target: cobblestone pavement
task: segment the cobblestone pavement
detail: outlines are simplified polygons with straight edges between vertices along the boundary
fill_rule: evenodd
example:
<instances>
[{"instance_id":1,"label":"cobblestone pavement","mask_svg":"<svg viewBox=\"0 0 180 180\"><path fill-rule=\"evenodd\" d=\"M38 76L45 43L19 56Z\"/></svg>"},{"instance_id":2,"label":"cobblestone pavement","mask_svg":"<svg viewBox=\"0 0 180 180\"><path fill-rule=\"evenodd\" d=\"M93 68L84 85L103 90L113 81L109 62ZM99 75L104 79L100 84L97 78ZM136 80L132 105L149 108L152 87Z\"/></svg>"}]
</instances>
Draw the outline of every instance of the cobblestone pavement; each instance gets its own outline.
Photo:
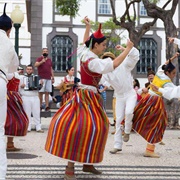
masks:
<instances>
[{"instance_id":1,"label":"cobblestone pavement","mask_svg":"<svg viewBox=\"0 0 180 180\"><path fill-rule=\"evenodd\" d=\"M129 180L133 179L142 180L174 180L180 179L180 139L177 138L180 137L180 130L166 130L163 141L166 144L164 145L157 144L156 149L157 153L159 153L161 157L159 159L147 158L143 157L143 153L146 147L146 143L144 139L138 135L134 133L131 134L129 142L123 144L123 151L117 154L113 155L108 152L114 147L113 146L113 135L110 133L114 130L111 126L106 147L104 155L104 159L102 163L95 166L99 169L103 171L103 175L94 175L82 172L82 164L76 164L75 167L77 178L81 180L83 179L86 180L100 180L105 179L112 180L110 179ZM23 149L19 152L8 152L7 155L8 159L8 163L7 180L62 180L65 168L67 161L59 158L48 153L44 150L44 146L46 139L48 126L51 118L42 118L42 125L45 132L43 133L37 133L33 131L29 133L24 137L16 137L14 140L17 147Z\"/></svg>"}]
</instances>

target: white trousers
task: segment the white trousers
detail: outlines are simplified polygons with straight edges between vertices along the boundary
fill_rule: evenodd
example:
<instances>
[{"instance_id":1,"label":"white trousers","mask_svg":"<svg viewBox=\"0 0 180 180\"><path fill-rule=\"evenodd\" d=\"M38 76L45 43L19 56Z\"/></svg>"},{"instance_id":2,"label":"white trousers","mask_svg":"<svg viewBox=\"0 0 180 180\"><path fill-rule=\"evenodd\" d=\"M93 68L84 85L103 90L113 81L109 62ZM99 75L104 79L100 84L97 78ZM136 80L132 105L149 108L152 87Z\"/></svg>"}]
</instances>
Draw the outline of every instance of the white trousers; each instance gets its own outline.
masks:
<instances>
[{"instance_id":1,"label":"white trousers","mask_svg":"<svg viewBox=\"0 0 180 180\"><path fill-rule=\"evenodd\" d=\"M23 107L28 117L29 121L28 131L31 131L32 119L31 115L32 113L34 124L35 122L36 130L37 131L41 129L40 111L40 101L38 95L36 96L22 96L23 103Z\"/></svg>"},{"instance_id":2,"label":"white trousers","mask_svg":"<svg viewBox=\"0 0 180 180\"><path fill-rule=\"evenodd\" d=\"M130 134L132 127L132 122L134 109L137 101L137 95L134 89L132 89L132 90L125 93L121 95L118 95L117 93L116 100L116 132L114 136L114 148L121 149L122 149L123 142L122 139L122 127L121 123L125 118L125 124L124 131L126 134Z\"/></svg>"},{"instance_id":3,"label":"white trousers","mask_svg":"<svg viewBox=\"0 0 180 180\"><path fill-rule=\"evenodd\" d=\"M7 111L7 83L0 75L0 180L5 180L7 168L7 164L6 149L6 143L4 134L5 130L4 128L6 119Z\"/></svg>"}]
</instances>

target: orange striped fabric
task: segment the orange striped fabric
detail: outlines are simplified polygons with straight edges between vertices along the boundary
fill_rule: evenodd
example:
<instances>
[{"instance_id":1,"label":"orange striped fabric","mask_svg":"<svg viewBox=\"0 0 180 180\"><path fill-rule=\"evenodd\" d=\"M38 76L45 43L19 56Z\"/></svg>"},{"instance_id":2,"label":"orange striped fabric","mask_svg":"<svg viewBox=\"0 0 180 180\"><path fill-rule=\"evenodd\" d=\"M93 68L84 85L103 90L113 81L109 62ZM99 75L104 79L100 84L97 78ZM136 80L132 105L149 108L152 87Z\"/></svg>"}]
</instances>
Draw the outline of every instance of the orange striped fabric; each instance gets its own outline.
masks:
<instances>
[{"instance_id":1,"label":"orange striped fabric","mask_svg":"<svg viewBox=\"0 0 180 180\"><path fill-rule=\"evenodd\" d=\"M162 97L158 96L152 96L148 94L143 98L141 99L135 108L134 112L133 123L133 129L138 133L148 142L154 144L152 143L157 143L161 141L163 137L165 129L166 129L167 121L167 116L164 104Z\"/></svg>"},{"instance_id":2,"label":"orange striped fabric","mask_svg":"<svg viewBox=\"0 0 180 180\"><path fill-rule=\"evenodd\" d=\"M102 100L100 94L96 94L91 91L85 90L79 90L74 92L72 99L68 100L57 112L52 119L50 124L46 142L45 146L45 150L50 153L56 156L73 161L84 163L100 163L103 159L103 154L108 134L109 126L109 122L105 112L104 111L102 105Z\"/></svg>"}]
</instances>

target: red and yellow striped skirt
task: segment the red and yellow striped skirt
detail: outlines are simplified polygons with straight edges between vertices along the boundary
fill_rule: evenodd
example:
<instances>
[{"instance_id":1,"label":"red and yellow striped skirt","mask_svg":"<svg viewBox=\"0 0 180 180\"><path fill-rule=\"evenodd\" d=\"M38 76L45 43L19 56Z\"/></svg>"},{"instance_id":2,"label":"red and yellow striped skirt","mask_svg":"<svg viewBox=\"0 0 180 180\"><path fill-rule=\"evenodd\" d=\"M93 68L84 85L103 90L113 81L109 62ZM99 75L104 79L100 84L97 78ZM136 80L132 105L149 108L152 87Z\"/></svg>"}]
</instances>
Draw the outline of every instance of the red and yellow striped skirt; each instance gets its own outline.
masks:
<instances>
[{"instance_id":1,"label":"red and yellow striped skirt","mask_svg":"<svg viewBox=\"0 0 180 180\"><path fill-rule=\"evenodd\" d=\"M167 116L164 104L162 97L156 96L152 96L148 94L148 95L141 99L135 108L134 112L133 123L133 129L138 133L148 142L154 144L152 143L157 143L161 141L163 137L165 129L166 129L167 121Z\"/></svg>"},{"instance_id":2,"label":"red and yellow striped skirt","mask_svg":"<svg viewBox=\"0 0 180 180\"><path fill-rule=\"evenodd\" d=\"M22 101L22 100L18 92L14 91L7 91L7 114L5 126L5 135L14 136L24 136L27 134L27 130L29 122L28 118L23 108Z\"/></svg>"},{"instance_id":3,"label":"red and yellow striped skirt","mask_svg":"<svg viewBox=\"0 0 180 180\"><path fill-rule=\"evenodd\" d=\"M50 124L45 147L45 150L53 155L75 162L88 163L86 164L96 163L100 163L103 159L103 155L108 134L109 126L109 121L107 116L103 109L101 96L100 94L95 94L94 92L86 90L79 90L74 92L72 99L68 100L57 112L52 119Z\"/></svg>"}]
</instances>

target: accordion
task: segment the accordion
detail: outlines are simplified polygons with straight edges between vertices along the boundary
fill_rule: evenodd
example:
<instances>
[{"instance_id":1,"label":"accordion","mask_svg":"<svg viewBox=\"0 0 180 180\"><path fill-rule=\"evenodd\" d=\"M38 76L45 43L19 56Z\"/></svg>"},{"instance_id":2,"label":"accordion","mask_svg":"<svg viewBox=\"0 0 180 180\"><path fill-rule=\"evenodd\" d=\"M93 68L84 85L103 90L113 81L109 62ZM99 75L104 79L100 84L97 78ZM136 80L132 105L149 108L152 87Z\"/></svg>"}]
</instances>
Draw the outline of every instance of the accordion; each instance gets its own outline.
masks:
<instances>
[{"instance_id":1,"label":"accordion","mask_svg":"<svg viewBox=\"0 0 180 180\"><path fill-rule=\"evenodd\" d=\"M25 76L24 79L24 83L25 85L24 90L37 90L41 89L41 84L39 83L40 79L38 75L33 75L29 76Z\"/></svg>"}]
</instances>

